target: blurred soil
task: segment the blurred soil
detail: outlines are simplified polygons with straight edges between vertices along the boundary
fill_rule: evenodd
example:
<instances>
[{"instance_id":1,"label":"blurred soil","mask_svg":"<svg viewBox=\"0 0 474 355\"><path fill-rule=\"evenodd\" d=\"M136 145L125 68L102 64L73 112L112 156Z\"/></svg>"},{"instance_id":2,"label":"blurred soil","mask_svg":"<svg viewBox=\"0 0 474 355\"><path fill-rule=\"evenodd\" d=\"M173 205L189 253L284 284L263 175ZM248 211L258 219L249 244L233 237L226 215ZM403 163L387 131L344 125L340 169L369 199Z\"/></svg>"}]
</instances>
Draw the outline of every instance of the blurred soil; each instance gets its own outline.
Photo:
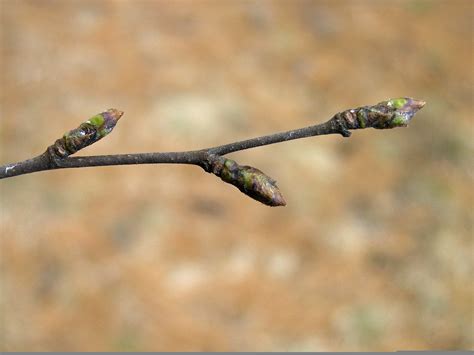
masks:
<instances>
[{"instance_id":1,"label":"blurred soil","mask_svg":"<svg viewBox=\"0 0 474 355\"><path fill-rule=\"evenodd\" d=\"M90 116L113 106L126 112L113 134L80 154L85 155L201 148L324 121L340 110L408 95L428 102L408 128L385 131L363 130L346 139L336 136L307 139L231 154L240 163L254 166L276 178L288 204L285 208L267 208L194 166L130 166L44 172L5 180L0 183L0 350L18 351L235 350L363 351L421 349L473 349L473 166L472 75L473 3L469 1L142 1L45 1L1 0L0 163L27 159Z\"/></svg>"}]
</instances>

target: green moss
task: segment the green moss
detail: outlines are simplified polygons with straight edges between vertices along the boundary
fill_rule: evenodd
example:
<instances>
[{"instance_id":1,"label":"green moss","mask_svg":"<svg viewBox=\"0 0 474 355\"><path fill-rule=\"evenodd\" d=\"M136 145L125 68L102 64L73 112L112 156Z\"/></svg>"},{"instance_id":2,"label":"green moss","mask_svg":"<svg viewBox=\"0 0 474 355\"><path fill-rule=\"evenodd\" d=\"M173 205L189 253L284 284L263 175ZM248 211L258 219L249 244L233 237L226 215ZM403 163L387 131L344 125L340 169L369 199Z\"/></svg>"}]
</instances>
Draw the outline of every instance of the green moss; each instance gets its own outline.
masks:
<instances>
[{"instance_id":1,"label":"green moss","mask_svg":"<svg viewBox=\"0 0 474 355\"><path fill-rule=\"evenodd\" d=\"M408 101L404 98L399 98L395 99L392 99L388 101L388 105L393 107L397 109L404 107L407 102Z\"/></svg>"}]
</instances>

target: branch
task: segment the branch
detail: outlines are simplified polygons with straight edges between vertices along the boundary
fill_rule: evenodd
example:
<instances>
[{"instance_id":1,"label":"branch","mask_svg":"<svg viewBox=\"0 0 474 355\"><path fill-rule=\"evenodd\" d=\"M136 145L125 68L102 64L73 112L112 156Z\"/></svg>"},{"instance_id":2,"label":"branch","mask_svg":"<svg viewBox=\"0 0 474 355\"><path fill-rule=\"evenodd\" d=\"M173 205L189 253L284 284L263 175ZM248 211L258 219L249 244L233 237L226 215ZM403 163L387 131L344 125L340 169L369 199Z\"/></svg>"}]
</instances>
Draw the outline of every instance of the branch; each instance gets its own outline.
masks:
<instances>
[{"instance_id":1,"label":"branch","mask_svg":"<svg viewBox=\"0 0 474 355\"><path fill-rule=\"evenodd\" d=\"M118 165L145 164L188 164L200 166L207 172L217 175L224 181L232 184L251 197L265 204L272 206L280 206L286 204L274 180L255 168L240 165L233 161L222 156L234 152L286 141L319 135L340 134L344 137L349 137L352 130L369 128L384 129L400 127L406 127L414 115L425 105L424 101L407 98L401 98L384 101L372 106L365 106L340 112L324 123L303 128L268 135L200 150L177 152L165 152L74 157L69 156L101 139L110 133L124 113L113 108L92 117L77 128L66 133L52 145L42 154L34 158L19 162L0 166L0 179L46 170Z\"/></svg>"}]
</instances>

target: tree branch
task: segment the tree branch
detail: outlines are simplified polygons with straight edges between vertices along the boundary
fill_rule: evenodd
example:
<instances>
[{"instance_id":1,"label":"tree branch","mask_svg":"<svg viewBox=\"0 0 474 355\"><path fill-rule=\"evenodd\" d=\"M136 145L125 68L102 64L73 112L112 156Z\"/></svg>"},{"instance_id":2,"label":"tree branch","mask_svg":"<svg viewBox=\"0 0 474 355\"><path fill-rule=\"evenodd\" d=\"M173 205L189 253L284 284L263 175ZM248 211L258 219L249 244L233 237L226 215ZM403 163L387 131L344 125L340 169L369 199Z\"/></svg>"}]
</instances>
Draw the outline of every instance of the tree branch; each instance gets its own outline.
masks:
<instances>
[{"instance_id":1,"label":"tree branch","mask_svg":"<svg viewBox=\"0 0 474 355\"><path fill-rule=\"evenodd\" d=\"M92 117L77 128L68 132L47 149L44 153L34 158L19 162L0 166L0 179L46 170L118 165L143 164L190 164L202 167L205 171L215 174L225 181L234 185L247 195L265 204L273 206L286 205L276 185L276 182L257 169L239 165L233 161L221 156L234 152L286 141L319 135L338 134L348 138L351 134L349 130L369 128L383 129L407 126L413 115L425 105L424 101L407 98L401 98L384 101L372 106L365 106L340 112L324 123L303 128L268 135L200 150L179 152L164 152L73 157L69 156L104 137L111 132L124 112L112 109Z\"/></svg>"}]
</instances>

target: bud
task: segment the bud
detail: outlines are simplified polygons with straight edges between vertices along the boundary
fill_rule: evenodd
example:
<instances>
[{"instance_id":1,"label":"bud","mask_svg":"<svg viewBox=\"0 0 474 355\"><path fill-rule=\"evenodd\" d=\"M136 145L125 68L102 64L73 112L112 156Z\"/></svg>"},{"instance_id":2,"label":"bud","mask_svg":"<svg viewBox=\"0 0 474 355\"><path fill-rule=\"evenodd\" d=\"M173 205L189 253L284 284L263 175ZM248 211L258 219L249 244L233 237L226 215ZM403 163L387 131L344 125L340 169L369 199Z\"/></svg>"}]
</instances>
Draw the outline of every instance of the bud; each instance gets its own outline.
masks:
<instances>
[{"instance_id":1,"label":"bud","mask_svg":"<svg viewBox=\"0 0 474 355\"><path fill-rule=\"evenodd\" d=\"M413 117L426 103L425 101L412 99L413 98L399 98L397 99L392 99L378 103L377 105L371 107L368 115L372 115L374 119L373 128L380 129L402 127L406 127Z\"/></svg>"},{"instance_id":2,"label":"bud","mask_svg":"<svg viewBox=\"0 0 474 355\"><path fill-rule=\"evenodd\" d=\"M372 106L366 106L354 109L344 111L336 115L336 119L342 120L344 122L348 129L361 129L370 127L378 129L386 129L400 127L406 127L415 114L425 105L425 101L409 98L397 98L384 101Z\"/></svg>"},{"instance_id":3,"label":"bud","mask_svg":"<svg viewBox=\"0 0 474 355\"><path fill-rule=\"evenodd\" d=\"M94 143L106 136L112 131L118 121L122 116L124 112L114 109L111 109L96 115L84 122L77 128L65 133L63 137L57 140L52 147L53 150L58 158L65 158Z\"/></svg>"},{"instance_id":4,"label":"bud","mask_svg":"<svg viewBox=\"0 0 474 355\"><path fill-rule=\"evenodd\" d=\"M285 206L286 203L276 184L276 181L259 170L249 166L242 166L230 159L218 156L212 162L212 171L215 175L219 176L222 180L235 186L242 192L252 198L268 206Z\"/></svg>"}]
</instances>

